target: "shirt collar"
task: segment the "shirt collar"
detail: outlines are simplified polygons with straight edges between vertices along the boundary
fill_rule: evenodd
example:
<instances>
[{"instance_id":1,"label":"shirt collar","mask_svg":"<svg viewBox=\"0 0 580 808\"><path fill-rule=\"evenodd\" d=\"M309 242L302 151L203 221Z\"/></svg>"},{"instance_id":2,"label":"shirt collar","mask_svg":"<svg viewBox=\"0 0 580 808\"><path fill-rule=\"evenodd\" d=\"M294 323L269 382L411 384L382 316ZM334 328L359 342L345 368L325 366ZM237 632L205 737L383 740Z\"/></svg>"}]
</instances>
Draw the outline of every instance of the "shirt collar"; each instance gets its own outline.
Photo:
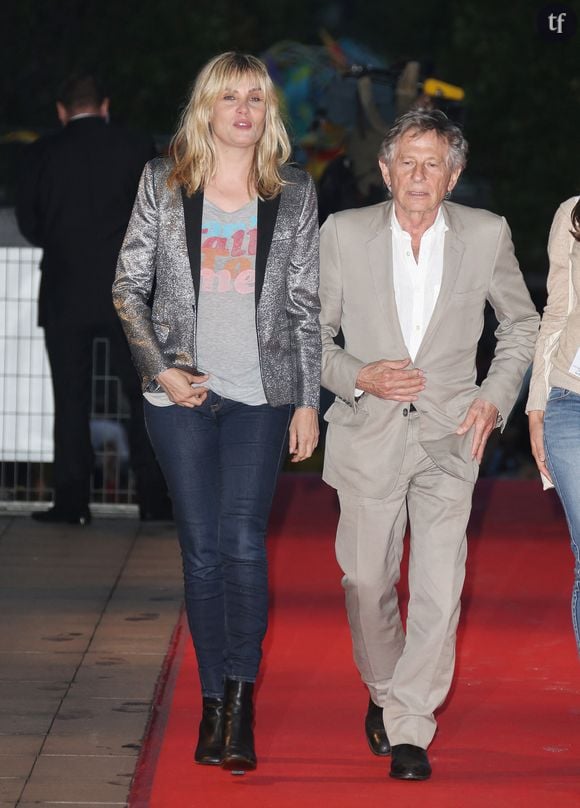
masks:
<instances>
[{"instance_id":1,"label":"shirt collar","mask_svg":"<svg viewBox=\"0 0 580 808\"><path fill-rule=\"evenodd\" d=\"M423 237L433 234L435 236L441 235L449 229L446 223L443 214L442 207L440 204L436 218L432 226L425 231ZM402 228L396 216L394 203L393 205L391 215L391 230L395 236L411 239L410 234Z\"/></svg>"},{"instance_id":2,"label":"shirt collar","mask_svg":"<svg viewBox=\"0 0 580 808\"><path fill-rule=\"evenodd\" d=\"M70 117L68 120L69 123L78 120L85 118L103 118L103 116L98 113L79 113Z\"/></svg>"}]
</instances>

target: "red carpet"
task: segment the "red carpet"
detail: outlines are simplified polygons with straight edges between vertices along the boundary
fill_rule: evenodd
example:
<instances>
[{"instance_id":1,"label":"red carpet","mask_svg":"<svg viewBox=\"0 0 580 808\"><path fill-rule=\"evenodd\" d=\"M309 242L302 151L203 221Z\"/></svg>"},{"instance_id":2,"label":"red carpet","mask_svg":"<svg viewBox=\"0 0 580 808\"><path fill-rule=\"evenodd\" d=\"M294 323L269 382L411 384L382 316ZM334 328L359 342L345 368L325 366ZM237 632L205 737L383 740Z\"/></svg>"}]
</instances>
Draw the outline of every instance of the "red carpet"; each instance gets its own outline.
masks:
<instances>
[{"instance_id":1,"label":"red carpet","mask_svg":"<svg viewBox=\"0 0 580 808\"><path fill-rule=\"evenodd\" d=\"M259 764L257 771L238 778L217 768L193 765L192 759L200 708L199 688L191 644L185 628L178 632L164 676L165 683L138 769L130 804L134 808L354 808L361 805L403 808L566 808L580 805L580 671L569 613L572 562L565 523L555 496L541 493L539 482L483 481L477 487L470 532L470 552L458 648L457 674L450 699L439 714L439 731L429 752L435 773L428 783L401 783L387 778L388 762L372 756L367 748L362 726L367 697L353 664L338 570L332 550L337 514L334 493L313 476L286 475L280 482L270 543L272 612L257 703L256 739Z\"/></svg>"}]
</instances>

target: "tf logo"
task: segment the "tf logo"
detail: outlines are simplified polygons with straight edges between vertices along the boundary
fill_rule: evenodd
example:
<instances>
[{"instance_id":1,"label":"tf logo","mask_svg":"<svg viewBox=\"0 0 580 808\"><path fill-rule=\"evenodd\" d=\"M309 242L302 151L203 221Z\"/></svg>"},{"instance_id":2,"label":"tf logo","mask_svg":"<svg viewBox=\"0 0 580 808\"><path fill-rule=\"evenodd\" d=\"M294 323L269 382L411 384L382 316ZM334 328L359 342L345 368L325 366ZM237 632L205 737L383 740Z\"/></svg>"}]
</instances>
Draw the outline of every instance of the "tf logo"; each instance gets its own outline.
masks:
<instances>
[{"instance_id":1,"label":"tf logo","mask_svg":"<svg viewBox=\"0 0 580 808\"><path fill-rule=\"evenodd\" d=\"M539 34L543 39L551 41L566 41L572 38L577 30L577 18L573 9L569 6L562 4L549 4L541 7L537 14L537 30Z\"/></svg>"}]
</instances>

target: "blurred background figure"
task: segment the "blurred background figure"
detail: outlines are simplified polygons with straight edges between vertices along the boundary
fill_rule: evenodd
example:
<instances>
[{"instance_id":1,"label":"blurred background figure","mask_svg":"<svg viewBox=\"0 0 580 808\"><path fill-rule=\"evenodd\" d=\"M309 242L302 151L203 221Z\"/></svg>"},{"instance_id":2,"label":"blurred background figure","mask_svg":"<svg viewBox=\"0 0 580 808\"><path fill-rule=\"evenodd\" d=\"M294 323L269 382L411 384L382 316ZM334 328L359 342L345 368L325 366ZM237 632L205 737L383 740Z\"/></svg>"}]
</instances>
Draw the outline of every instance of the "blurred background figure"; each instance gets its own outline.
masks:
<instances>
[{"instance_id":1,"label":"blurred background figure","mask_svg":"<svg viewBox=\"0 0 580 808\"><path fill-rule=\"evenodd\" d=\"M320 32L322 45L306 45L286 40L271 46L263 56L275 81L281 89L293 129L295 158L306 167L317 183L320 224L332 212L384 202L384 187L377 163L377 154L384 134L395 118L413 107L442 109L454 122L463 123L465 94L463 88L430 76L427 66L413 59L390 64L371 49L349 37L335 38L325 30ZM470 204L461 189L458 201Z\"/></svg>"},{"instance_id":2,"label":"blurred background figure","mask_svg":"<svg viewBox=\"0 0 580 808\"><path fill-rule=\"evenodd\" d=\"M580 198L576 196L561 204L555 215L550 234L548 248L550 263L547 285L548 297L542 320L534 361L527 407L532 452L546 487L554 486L561 500L567 519L575 562L575 573L572 594L572 619L577 644L580 653L580 477L578 473L580 462Z\"/></svg>"},{"instance_id":3,"label":"blurred background figure","mask_svg":"<svg viewBox=\"0 0 580 808\"><path fill-rule=\"evenodd\" d=\"M47 511L32 513L34 520L85 524L90 521L89 496L93 458L89 422L93 344L95 336L109 339L111 369L120 379L130 407L129 441L141 519L170 518L172 508L145 430L140 385L123 332L119 324L110 297L117 259L144 164L157 153L150 138L109 124L109 101L99 81L92 75L75 75L64 81L56 105L62 131L39 139L28 150L17 191L16 212L21 233L33 244L43 249L38 321L44 329L54 391L54 459L53 470L54 506Z\"/></svg>"}]
</instances>

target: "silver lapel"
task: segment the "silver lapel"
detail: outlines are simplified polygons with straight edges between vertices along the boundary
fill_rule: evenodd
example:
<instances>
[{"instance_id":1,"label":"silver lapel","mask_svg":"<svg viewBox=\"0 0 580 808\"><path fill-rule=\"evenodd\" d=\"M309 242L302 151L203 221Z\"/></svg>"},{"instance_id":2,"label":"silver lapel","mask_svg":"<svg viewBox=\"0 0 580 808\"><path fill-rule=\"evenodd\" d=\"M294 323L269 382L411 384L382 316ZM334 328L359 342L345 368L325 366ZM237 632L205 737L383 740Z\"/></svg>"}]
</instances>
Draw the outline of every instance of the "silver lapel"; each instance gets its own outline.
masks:
<instances>
[{"instance_id":1,"label":"silver lapel","mask_svg":"<svg viewBox=\"0 0 580 808\"><path fill-rule=\"evenodd\" d=\"M376 295L383 312L385 325L399 343L401 354L396 357L384 357L388 358L399 358L407 355L408 353L402 333L396 303L393 276L392 243L392 234L390 225L392 209L392 203L388 203L385 207L378 208L376 223L377 227L375 235L367 242L367 253L371 273L374 283Z\"/></svg>"},{"instance_id":2,"label":"silver lapel","mask_svg":"<svg viewBox=\"0 0 580 808\"><path fill-rule=\"evenodd\" d=\"M437 328L446 315L447 304L454 290L466 244L457 236L458 223L447 206L443 203L443 210L445 221L449 229L445 232L443 269L441 287L433 313L416 355L415 364L419 363L423 354L428 347Z\"/></svg>"}]
</instances>

